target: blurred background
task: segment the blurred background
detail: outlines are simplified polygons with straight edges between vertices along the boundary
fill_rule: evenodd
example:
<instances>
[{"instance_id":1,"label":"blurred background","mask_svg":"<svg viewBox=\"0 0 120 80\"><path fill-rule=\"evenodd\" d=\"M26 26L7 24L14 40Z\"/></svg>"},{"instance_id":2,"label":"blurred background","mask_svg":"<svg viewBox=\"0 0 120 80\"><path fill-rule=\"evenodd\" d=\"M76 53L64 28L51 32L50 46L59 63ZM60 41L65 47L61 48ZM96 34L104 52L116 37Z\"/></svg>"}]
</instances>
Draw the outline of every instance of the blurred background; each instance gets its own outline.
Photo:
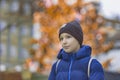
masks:
<instances>
[{"instance_id":1,"label":"blurred background","mask_svg":"<svg viewBox=\"0 0 120 80\"><path fill-rule=\"evenodd\" d=\"M98 60L99 61L100 61L103 66L105 72L105 76L106 80L119 80L120 78L120 65L119 61L120 57L120 11L120 4L119 6L120 1L116 0L112 1L106 0L0 0L0 80L47 80L52 64L57 60L56 57L58 52L61 47L59 43L58 34L58 30L62 24L72 20L78 20L80 23L82 27L84 34L84 44L90 45L92 48L92 56Z\"/></svg>"}]
</instances>

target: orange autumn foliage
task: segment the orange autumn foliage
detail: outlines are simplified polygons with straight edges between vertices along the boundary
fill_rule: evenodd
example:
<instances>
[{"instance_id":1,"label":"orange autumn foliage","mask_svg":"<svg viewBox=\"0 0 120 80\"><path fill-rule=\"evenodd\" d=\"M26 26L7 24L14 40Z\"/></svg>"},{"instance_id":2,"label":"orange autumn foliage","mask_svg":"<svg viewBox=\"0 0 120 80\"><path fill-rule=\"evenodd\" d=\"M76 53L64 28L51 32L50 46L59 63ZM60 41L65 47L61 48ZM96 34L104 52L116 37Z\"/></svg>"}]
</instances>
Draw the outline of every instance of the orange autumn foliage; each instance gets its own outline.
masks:
<instances>
[{"instance_id":1,"label":"orange autumn foliage","mask_svg":"<svg viewBox=\"0 0 120 80\"><path fill-rule=\"evenodd\" d=\"M92 5L92 3L87 3L86 5L83 1L79 0L76 1L79 1L71 5L67 5L63 0L59 0L59 4L50 6L51 7L46 7L43 2L42 6L44 9L44 11L39 12L35 12L33 16L34 17L33 20L34 23L39 22L41 26L40 28L42 35L40 39L38 41L32 40L31 43L36 44L36 43L40 45L39 49L43 55L42 58L39 59L40 65L41 63L45 70L49 70L51 66L51 63L54 61L57 54L57 53L61 47L59 44L58 34L58 30L62 24L63 24L70 21L75 19L80 19L80 23L82 27L84 34L84 44L87 44L91 46L93 50L92 51L92 55L94 56L106 51L107 51L113 47L114 46L110 43L112 42L108 43L105 44L106 38L106 32L103 34L100 29L100 28L104 23L104 18L100 15L98 15L98 14L95 7L89 9L88 5ZM83 10L81 9L85 7L86 7L86 13L80 13L80 10ZM40 6L41 7L40 3L38 7ZM99 21L101 18L101 22ZM77 18L76 17L77 15Z\"/></svg>"}]
</instances>

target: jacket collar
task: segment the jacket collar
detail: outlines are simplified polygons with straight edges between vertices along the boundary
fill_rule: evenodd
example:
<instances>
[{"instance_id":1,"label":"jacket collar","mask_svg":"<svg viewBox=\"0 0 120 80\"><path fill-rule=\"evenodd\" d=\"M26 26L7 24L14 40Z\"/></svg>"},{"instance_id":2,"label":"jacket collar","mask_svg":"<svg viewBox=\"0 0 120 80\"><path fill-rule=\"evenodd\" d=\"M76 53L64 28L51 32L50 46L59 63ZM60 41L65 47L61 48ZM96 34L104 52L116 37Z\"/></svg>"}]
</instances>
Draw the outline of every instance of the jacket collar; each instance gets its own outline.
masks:
<instances>
[{"instance_id":1,"label":"jacket collar","mask_svg":"<svg viewBox=\"0 0 120 80\"><path fill-rule=\"evenodd\" d=\"M57 57L58 59L69 60L71 59L71 57L75 59L80 59L85 57L89 57L91 54L91 47L87 45L83 45L76 53L67 53L62 49L60 50Z\"/></svg>"}]
</instances>

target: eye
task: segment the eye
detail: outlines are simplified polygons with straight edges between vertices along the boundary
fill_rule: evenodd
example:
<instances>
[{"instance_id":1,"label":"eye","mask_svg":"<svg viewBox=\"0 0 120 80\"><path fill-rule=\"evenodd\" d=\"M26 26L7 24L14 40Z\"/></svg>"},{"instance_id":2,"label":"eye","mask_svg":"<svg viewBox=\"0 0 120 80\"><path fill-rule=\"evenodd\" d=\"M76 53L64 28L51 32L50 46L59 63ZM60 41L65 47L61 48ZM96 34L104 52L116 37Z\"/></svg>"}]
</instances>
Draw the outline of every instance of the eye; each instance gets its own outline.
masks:
<instances>
[{"instance_id":1,"label":"eye","mask_svg":"<svg viewBox=\"0 0 120 80\"><path fill-rule=\"evenodd\" d=\"M70 35L66 36L66 38L72 38L72 36L68 36Z\"/></svg>"},{"instance_id":2,"label":"eye","mask_svg":"<svg viewBox=\"0 0 120 80\"><path fill-rule=\"evenodd\" d=\"M63 39L63 37L60 37L60 41L64 40Z\"/></svg>"}]
</instances>

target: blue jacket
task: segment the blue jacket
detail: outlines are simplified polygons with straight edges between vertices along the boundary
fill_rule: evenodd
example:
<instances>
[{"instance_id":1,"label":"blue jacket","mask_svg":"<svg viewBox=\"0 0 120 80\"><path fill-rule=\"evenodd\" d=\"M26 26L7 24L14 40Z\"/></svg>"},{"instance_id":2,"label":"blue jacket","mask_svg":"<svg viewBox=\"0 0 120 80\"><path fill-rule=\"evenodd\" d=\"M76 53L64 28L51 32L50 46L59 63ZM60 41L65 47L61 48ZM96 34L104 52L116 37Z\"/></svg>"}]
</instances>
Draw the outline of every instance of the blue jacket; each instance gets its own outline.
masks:
<instances>
[{"instance_id":1,"label":"blue jacket","mask_svg":"<svg viewBox=\"0 0 120 80\"><path fill-rule=\"evenodd\" d=\"M60 51L57 58L60 59L61 59L61 60L58 65L57 69L57 73L56 70L56 64L57 62L54 63L51 70L48 80L99 80L104 80L104 74L103 69L100 63L95 59L92 60L90 68L90 74L89 79L88 78L87 72L88 64L90 58L91 52L91 47L87 46L85 46L85 45L81 47L78 51L79 52L69 54L67 53L62 49Z\"/></svg>"}]
</instances>

